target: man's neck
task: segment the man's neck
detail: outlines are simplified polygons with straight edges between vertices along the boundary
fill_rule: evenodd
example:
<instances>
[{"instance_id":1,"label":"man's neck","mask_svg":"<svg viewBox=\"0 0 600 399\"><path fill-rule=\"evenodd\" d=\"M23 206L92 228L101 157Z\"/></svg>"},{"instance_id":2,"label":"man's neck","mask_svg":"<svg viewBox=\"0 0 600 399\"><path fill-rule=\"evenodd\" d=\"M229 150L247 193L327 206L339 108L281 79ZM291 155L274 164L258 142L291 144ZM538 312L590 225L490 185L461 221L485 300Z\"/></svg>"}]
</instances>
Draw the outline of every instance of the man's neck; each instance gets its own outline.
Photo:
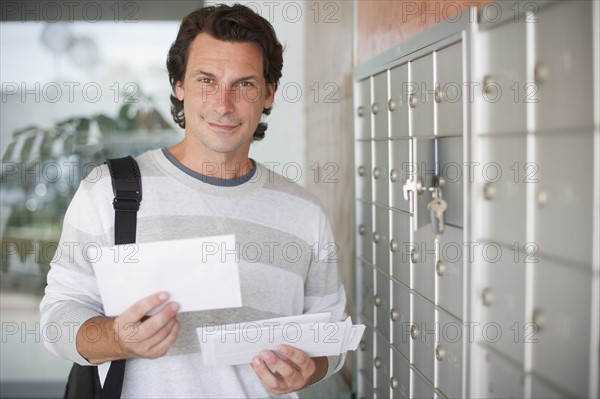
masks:
<instances>
[{"instance_id":1,"label":"man's neck","mask_svg":"<svg viewBox=\"0 0 600 399\"><path fill-rule=\"evenodd\" d=\"M223 179L232 179L241 177L246 175L251 171L254 166L253 160L249 159L247 152L244 156L232 156L229 154L216 154L212 153L210 157L205 155L200 151L194 151L187 145L182 142L167 149L177 160L190 169L196 172L206 176Z\"/></svg>"}]
</instances>

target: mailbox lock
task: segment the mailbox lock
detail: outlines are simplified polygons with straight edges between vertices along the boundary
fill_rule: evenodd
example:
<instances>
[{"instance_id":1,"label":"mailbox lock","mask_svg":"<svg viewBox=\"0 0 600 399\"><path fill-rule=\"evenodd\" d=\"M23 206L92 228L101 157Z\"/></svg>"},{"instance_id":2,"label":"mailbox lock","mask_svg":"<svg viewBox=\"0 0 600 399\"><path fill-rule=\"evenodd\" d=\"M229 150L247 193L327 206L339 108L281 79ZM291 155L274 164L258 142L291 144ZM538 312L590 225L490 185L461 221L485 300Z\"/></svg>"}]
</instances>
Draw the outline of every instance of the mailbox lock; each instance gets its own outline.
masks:
<instances>
[{"instance_id":1,"label":"mailbox lock","mask_svg":"<svg viewBox=\"0 0 600 399\"><path fill-rule=\"evenodd\" d=\"M375 306L380 306L382 304L382 300L380 295L375 295L374 298L374 302Z\"/></svg>"},{"instance_id":2,"label":"mailbox lock","mask_svg":"<svg viewBox=\"0 0 600 399\"><path fill-rule=\"evenodd\" d=\"M391 239L393 240L390 240L390 251L393 253L397 251L398 247L398 245L395 239Z\"/></svg>"},{"instance_id":3,"label":"mailbox lock","mask_svg":"<svg viewBox=\"0 0 600 399\"><path fill-rule=\"evenodd\" d=\"M435 90L434 99L436 103L440 103L441 102L443 98L441 89L438 84Z\"/></svg>"},{"instance_id":4,"label":"mailbox lock","mask_svg":"<svg viewBox=\"0 0 600 399\"><path fill-rule=\"evenodd\" d=\"M379 233L378 232L374 232L373 235L373 241L374 243L378 243L380 241L381 237Z\"/></svg>"},{"instance_id":5,"label":"mailbox lock","mask_svg":"<svg viewBox=\"0 0 600 399\"><path fill-rule=\"evenodd\" d=\"M392 182L396 182L398 178L398 175L395 169L392 169L390 172L390 181Z\"/></svg>"},{"instance_id":6,"label":"mailbox lock","mask_svg":"<svg viewBox=\"0 0 600 399\"><path fill-rule=\"evenodd\" d=\"M365 340L361 340L359 346L361 351L365 351L367 346L366 342Z\"/></svg>"},{"instance_id":7,"label":"mailbox lock","mask_svg":"<svg viewBox=\"0 0 600 399\"><path fill-rule=\"evenodd\" d=\"M542 63L537 63L534 69L534 79L536 84L542 84L548 77L548 68L541 64Z\"/></svg>"},{"instance_id":8,"label":"mailbox lock","mask_svg":"<svg viewBox=\"0 0 600 399\"><path fill-rule=\"evenodd\" d=\"M399 315L399 313L396 309L392 308L390 311L390 317L392 321L396 321Z\"/></svg>"},{"instance_id":9,"label":"mailbox lock","mask_svg":"<svg viewBox=\"0 0 600 399\"><path fill-rule=\"evenodd\" d=\"M418 327L416 324L412 324L410 328L410 334L412 339L416 339L419 336L420 332Z\"/></svg>"},{"instance_id":10,"label":"mailbox lock","mask_svg":"<svg viewBox=\"0 0 600 399\"><path fill-rule=\"evenodd\" d=\"M372 112L375 116L379 111L379 105L377 103L373 103L371 109Z\"/></svg>"},{"instance_id":11,"label":"mailbox lock","mask_svg":"<svg viewBox=\"0 0 600 399\"><path fill-rule=\"evenodd\" d=\"M374 179L378 179L380 177L381 173L381 171L379 167L375 167L373 170L373 177Z\"/></svg>"},{"instance_id":12,"label":"mailbox lock","mask_svg":"<svg viewBox=\"0 0 600 399\"><path fill-rule=\"evenodd\" d=\"M490 201L492 200L495 194L495 188L493 184L489 182L486 182L483 189L484 199Z\"/></svg>"},{"instance_id":13,"label":"mailbox lock","mask_svg":"<svg viewBox=\"0 0 600 399\"><path fill-rule=\"evenodd\" d=\"M482 295L482 301L485 306L490 306L492 303L493 298L493 294L491 288L487 287L483 290Z\"/></svg>"},{"instance_id":14,"label":"mailbox lock","mask_svg":"<svg viewBox=\"0 0 600 399\"><path fill-rule=\"evenodd\" d=\"M398 388L398 381L396 377L391 377L390 380L390 386L392 390L394 390Z\"/></svg>"},{"instance_id":15,"label":"mailbox lock","mask_svg":"<svg viewBox=\"0 0 600 399\"><path fill-rule=\"evenodd\" d=\"M366 232L366 228L364 224L360 224L358 230L360 235L364 235Z\"/></svg>"},{"instance_id":16,"label":"mailbox lock","mask_svg":"<svg viewBox=\"0 0 600 399\"><path fill-rule=\"evenodd\" d=\"M538 191L536 199L537 201L538 207L542 207L546 204L548 200L548 196L546 191L542 189L543 190Z\"/></svg>"},{"instance_id":17,"label":"mailbox lock","mask_svg":"<svg viewBox=\"0 0 600 399\"><path fill-rule=\"evenodd\" d=\"M436 357L438 361L442 361L444 359L445 355L445 351L444 347L440 344L439 343L436 347L435 352Z\"/></svg>"},{"instance_id":18,"label":"mailbox lock","mask_svg":"<svg viewBox=\"0 0 600 399\"><path fill-rule=\"evenodd\" d=\"M361 117L364 115L364 108L363 106L359 106L357 110L357 114L360 118Z\"/></svg>"},{"instance_id":19,"label":"mailbox lock","mask_svg":"<svg viewBox=\"0 0 600 399\"><path fill-rule=\"evenodd\" d=\"M363 176L365 175L365 171L366 169L364 165L360 165L358 168L358 174L359 176Z\"/></svg>"},{"instance_id":20,"label":"mailbox lock","mask_svg":"<svg viewBox=\"0 0 600 399\"><path fill-rule=\"evenodd\" d=\"M444 275L446 268L445 264L442 260L438 260L436 263L436 271L437 275L441 277L442 276Z\"/></svg>"},{"instance_id":21,"label":"mailbox lock","mask_svg":"<svg viewBox=\"0 0 600 399\"><path fill-rule=\"evenodd\" d=\"M390 112L393 112L396 108L397 104L395 100L392 98L390 98L388 102L388 108Z\"/></svg>"},{"instance_id":22,"label":"mailbox lock","mask_svg":"<svg viewBox=\"0 0 600 399\"><path fill-rule=\"evenodd\" d=\"M483 80L483 89L484 93L489 94L491 94L494 87L498 86L498 85L495 81L490 75L486 75Z\"/></svg>"},{"instance_id":23,"label":"mailbox lock","mask_svg":"<svg viewBox=\"0 0 600 399\"><path fill-rule=\"evenodd\" d=\"M375 357L374 360L374 365L376 369L378 369L382 367L382 361L380 357Z\"/></svg>"},{"instance_id":24,"label":"mailbox lock","mask_svg":"<svg viewBox=\"0 0 600 399\"><path fill-rule=\"evenodd\" d=\"M415 108L417 104L417 98L415 93L411 93L409 96L409 105L411 108Z\"/></svg>"},{"instance_id":25,"label":"mailbox lock","mask_svg":"<svg viewBox=\"0 0 600 399\"><path fill-rule=\"evenodd\" d=\"M419 253L417 249L415 248L413 248L410 254L411 260L411 262L415 264L418 262L419 258Z\"/></svg>"},{"instance_id":26,"label":"mailbox lock","mask_svg":"<svg viewBox=\"0 0 600 399\"><path fill-rule=\"evenodd\" d=\"M537 326L538 331L543 329L545 322L545 318L543 313L541 309L537 308L533 311L532 317L532 321L535 325L536 328Z\"/></svg>"}]
</instances>

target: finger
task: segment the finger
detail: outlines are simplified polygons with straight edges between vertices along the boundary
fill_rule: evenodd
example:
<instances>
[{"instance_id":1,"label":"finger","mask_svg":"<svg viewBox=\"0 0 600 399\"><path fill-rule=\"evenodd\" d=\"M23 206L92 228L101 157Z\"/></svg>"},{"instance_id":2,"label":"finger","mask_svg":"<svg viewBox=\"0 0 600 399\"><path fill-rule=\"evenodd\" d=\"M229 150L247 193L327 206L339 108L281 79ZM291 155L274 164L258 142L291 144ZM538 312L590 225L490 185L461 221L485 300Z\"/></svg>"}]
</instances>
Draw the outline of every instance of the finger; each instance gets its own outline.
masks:
<instances>
[{"instance_id":1,"label":"finger","mask_svg":"<svg viewBox=\"0 0 600 399\"><path fill-rule=\"evenodd\" d=\"M178 322L177 318L172 318L165 324L161 328L157 329L154 333L146 337L144 344L145 348L151 348L155 346L164 340L169 334L174 326Z\"/></svg>"},{"instance_id":2,"label":"finger","mask_svg":"<svg viewBox=\"0 0 600 399\"><path fill-rule=\"evenodd\" d=\"M271 351L264 350L260 352L260 357L285 380L287 385L292 385L297 379L299 371L291 364L285 360L279 357Z\"/></svg>"},{"instance_id":3,"label":"finger","mask_svg":"<svg viewBox=\"0 0 600 399\"><path fill-rule=\"evenodd\" d=\"M122 322L126 323L131 322L136 322L140 320L145 316L153 309L162 304L168 299L168 293L164 292L160 292L142 299L134 304L125 311L119 318Z\"/></svg>"},{"instance_id":4,"label":"finger","mask_svg":"<svg viewBox=\"0 0 600 399\"><path fill-rule=\"evenodd\" d=\"M253 360L253 367L256 374L262 382L265 387L271 392L276 391L281 388L280 387L281 382L280 378L273 374L266 364L260 356L256 356Z\"/></svg>"},{"instance_id":5,"label":"finger","mask_svg":"<svg viewBox=\"0 0 600 399\"><path fill-rule=\"evenodd\" d=\"M156 334L168 324L175 320L176 320L177 312L179 309L179 305L176 303L170 303L165 306L159 312L152 316L146 319L140 326L140 339L148 339Z\"/></svg>"},{"instance_id":6,"label":"finger","mask_svg":"<svg viewBox=\"0 0 600 399\"><path fill-rule=\"evenodd\" d=\"M180 325L178 321L175 322L166 336L166 337L159 342L148 350L147 357L152 358L157 358L162 356L166 354L175 341L177 337L178 333L180 329Z\"/></svg>"},{"instance_id":7,"label":"finger","mask_svg":"<svg viewBox=\"0 0 600 399\"><path fill-rule=\"evenodd\" d=\"M279 345L277 349L280 353L284 356L300 371L304 374L305 373L311 372L312 364L313 363L309 356L303 351L288 345Z\"/></svg>"}]
</instances>

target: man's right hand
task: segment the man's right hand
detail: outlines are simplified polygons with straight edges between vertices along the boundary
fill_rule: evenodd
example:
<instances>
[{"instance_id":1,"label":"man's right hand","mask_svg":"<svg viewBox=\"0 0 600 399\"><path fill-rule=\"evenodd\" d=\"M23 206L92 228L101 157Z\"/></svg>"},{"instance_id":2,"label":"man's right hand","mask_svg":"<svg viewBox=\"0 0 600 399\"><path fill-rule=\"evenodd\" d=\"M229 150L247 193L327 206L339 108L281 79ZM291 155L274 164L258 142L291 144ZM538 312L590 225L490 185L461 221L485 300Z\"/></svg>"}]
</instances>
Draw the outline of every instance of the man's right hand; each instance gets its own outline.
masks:
<instances>
[{"instance_id":1,"label":"man's right hand","mask_svg":"<svg viewBox=\"0 0 600 399\"><path fill-rule=\"evenodd\" d=\"M133 357L156 358L163 356L173 344L179 331L179 323L176 317L179 305L175 303L169 303L153 316L147 317L148 312L166 302L168 298L167 293L157 293L138 301L115 319L104 317L94 317L86 321L79 330L76 338L77 349L79 353L91 363L96 364L114 360L125 359Z\"/></svg>"}]
</instances>

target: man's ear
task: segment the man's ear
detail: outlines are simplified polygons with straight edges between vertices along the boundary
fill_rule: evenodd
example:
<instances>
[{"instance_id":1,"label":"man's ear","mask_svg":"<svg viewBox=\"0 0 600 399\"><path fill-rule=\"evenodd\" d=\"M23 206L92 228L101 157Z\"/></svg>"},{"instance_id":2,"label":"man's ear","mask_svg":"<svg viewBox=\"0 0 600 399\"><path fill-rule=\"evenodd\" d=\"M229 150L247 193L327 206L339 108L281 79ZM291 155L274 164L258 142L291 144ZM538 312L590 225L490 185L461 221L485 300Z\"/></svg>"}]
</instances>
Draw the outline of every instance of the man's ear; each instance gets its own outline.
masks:
<instances>
[{"instance_id":1,"label":"man's ear","mask_svg":"<svg viewBox=\"0 0 600 399\"><path fill-rule=\"evenodd\" d=\"M177 81L175 87L175 93L178 100L183 101L184 99L184 90L182 86L182 82L181 81Z\"/></svg>"}]
</instances>

